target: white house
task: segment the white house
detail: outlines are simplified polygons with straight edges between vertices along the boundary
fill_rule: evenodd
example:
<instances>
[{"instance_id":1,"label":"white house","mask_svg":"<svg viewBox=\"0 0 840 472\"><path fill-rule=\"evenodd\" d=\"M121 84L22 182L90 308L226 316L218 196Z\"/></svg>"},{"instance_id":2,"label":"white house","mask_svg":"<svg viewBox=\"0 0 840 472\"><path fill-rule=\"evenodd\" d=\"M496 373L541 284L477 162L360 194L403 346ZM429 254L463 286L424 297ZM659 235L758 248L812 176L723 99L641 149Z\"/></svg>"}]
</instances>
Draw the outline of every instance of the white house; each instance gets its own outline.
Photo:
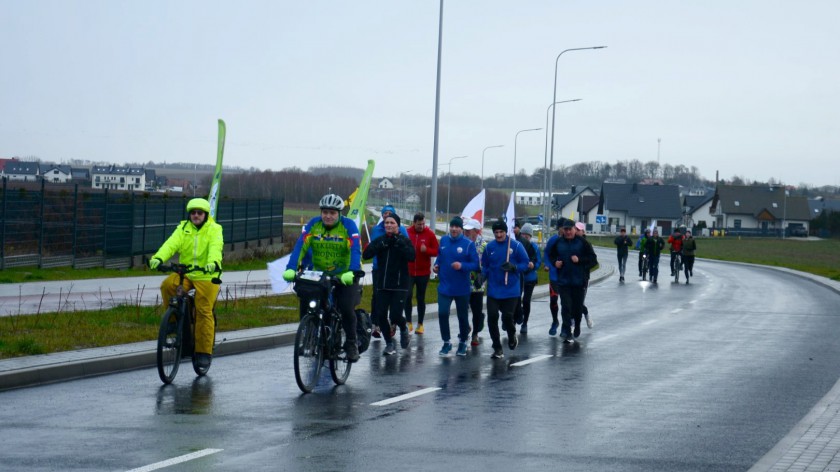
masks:
<instances>
[{"instance_id":1,"label":"white house","mask_svg":"<svg viewBox=\"0 0 840 472\"><path fill-rule=\"evenodd\" d=\"M41 166L41 176L44 181L51 183L65 183L72 180L72 171L70 166L64 165L44 164L46 165Z\"/></svg>"},{"instance_id":2,"label":"white house","mask_svg":"<svg viewBox=\"0 0 840 472\"><path fill-rule=\"evenodd\" d=\"M544 195L540 192L534 192L516 191L516 199L515 203L519 205L536 206L543 205L543 199Z\"/></svg>"},{"instance_id":3,"label":"white house","mask_svg":"<svg viewBox=\"0 0 840 472\"><path fill-rule=\"evenodd\" d=\"M394 185L388 178L384 178L377 184L377 188L382 189L394 189Z\"/></svg>"},{"instance_id":4,"label":"white house","mask_svg":"<svg viewBox=\"0 0 840 472\"><path fill-rule=\"evenodd\" d=\"M119 167L113 165L109 166L94 166L91 171L92 188L97 189L127 190L134 191L143 191L145 188L145 170L141 168Z\"/></svg>"},{"instance_id":5,"label":"white house","mask_svg":"<svg viewBox=\"0 0 840 472\"><path fill-rule=\"evenodd\" d=\"M3 176L7 178L11 181L16 181L33 182L38 180L40 173L40 168L37 162L8 161L3 170Z\"/></svg>"}]
</instances>

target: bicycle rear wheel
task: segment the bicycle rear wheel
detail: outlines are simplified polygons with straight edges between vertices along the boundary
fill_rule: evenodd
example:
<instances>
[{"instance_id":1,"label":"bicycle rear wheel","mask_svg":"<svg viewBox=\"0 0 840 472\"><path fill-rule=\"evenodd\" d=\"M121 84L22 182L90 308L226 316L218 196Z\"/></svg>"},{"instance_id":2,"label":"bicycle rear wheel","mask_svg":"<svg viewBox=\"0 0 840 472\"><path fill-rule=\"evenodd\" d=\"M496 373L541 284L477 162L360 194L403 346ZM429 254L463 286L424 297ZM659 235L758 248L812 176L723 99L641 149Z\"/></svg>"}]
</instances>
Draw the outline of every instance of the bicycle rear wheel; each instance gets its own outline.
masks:
<instances>
[{"instance_id":1,"label":"bicycle rear wheel","mask_svg":"<svg viewBox=\"0 0 840 472\"><path fill-rule=\"evenodd\" d=\"M301 319L295 339L294 354L294 368L296 381L300 389L305 393L311 393L317 383L323 359L323 350L319 326L319 320L313 315L308 314Z\"/></svg>"},{"instance_id":2,"label":"bicycle rear wheel","mask_svg":"<svg viewBox=\"0 0 840 472\"><path fill-rule=\"evenodd\" d=\"M343 348L346 338L339 315L335 314L331 324L333 333L332 340L332 355L329 361L330 372L333 380L337 385L343 385L349 376L352 364L348 360Z\"/></svg>"},{"instance_id":3,"label":"bicycle rear wheel","mask_svg":"<svg viewBox=\"0 0 840 472\"><path fill-rule=\"evenodd\" d=\"M160 326L156 352L158 373L161 380L164 384L170 384L174 379L179 369L183 346L182 332L183 318L177 316L177 308L171 307L166 310L163 316Z\"/></svg>"}]
</instances>

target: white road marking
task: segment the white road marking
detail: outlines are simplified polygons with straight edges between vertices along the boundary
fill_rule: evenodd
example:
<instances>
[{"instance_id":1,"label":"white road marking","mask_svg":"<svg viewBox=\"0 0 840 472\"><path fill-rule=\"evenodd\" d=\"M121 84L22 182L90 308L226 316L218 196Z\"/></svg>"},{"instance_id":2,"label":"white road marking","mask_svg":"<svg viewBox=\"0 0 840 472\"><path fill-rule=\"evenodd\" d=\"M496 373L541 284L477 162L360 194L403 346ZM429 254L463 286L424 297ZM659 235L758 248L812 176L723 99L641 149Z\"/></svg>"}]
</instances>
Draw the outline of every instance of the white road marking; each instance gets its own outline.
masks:
<instances>
[{"instance_id":1,"label":"white road marking","mask_svg":"<svg viewBox=\"0 0 840 472\"><path fill-rule=\"evenodd\" d=\"M540 355L523 361L522 361L510 364L510 366L522 366L554 357L553 355Z\"/></svg>"},{"instance_id":2,"label":"white road marking","mask_svg":"<svg viewBox=\"0 0 840 472\"><path fill-rule=\"evenodd\" d=\"M671 314L676 314L684 310L682 308L678 308L673 310L672 309Z\"/></svg>"},{"instance_id":3,"label":"white road marking","mask_svg":"<svg viewBox=\"0 0 840 472\"><path fill-rule=\"evenodd\" d=\"M177 457L138 468L132 469L126 472L147 472L178 464L220 452L224 449L204 449L199 451Z\"/></svg>"},{"instance_id":4,"label":"white road marking","mask_svg":"<svg viewBox=\"0 0 840 472\"><path fill-rule=\"evenodd\" d=\"M434 392L442 389L438 387L431 387L424 389L418 391L402 395L370 404L372 406L383 406L416 397L422 395Z\"/></svg>"},{"instance_id":5,"label":"white road marking","mask_svg":"<svg viewBox=\"0 0 840 472\"><path fill-rule=\"evenodd\" d=\"M618 335L616 334L609 334L611 335L607 335L600 337L599 337L593 340L593 342L601 342L614 338L618 337Z\"/></svg>"},{"instance_id":6,"label":"white road marking","mask_svg":"<svg viewBox=\"0 0 840 472\"><path fill-rule=\"evenodd\" d=\"M655 319L650 319L652 320L648 320L640 324L645 325L649 325L657 322L657 320Z\"/></svg>"},{"instance_id":7,"label":"white road marking","mask_svg":"<svg viewBox=\"0 0 840 472\"><path fill-rule=\"evenodd\" d=\"M692 300L688 303L690 304L694 304L697 303L698 300L694 299L696 300Z\"/></svg>"}]
</instances>

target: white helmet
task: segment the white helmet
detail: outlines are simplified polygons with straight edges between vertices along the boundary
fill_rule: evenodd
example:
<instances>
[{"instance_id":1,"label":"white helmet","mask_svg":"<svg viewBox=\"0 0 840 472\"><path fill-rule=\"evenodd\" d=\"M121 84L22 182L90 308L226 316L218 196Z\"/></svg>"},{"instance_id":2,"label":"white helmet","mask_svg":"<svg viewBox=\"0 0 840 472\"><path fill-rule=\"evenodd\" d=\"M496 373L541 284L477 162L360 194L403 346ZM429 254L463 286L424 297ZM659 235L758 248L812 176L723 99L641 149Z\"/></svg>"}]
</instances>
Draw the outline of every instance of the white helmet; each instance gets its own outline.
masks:
<instances>
[{"instance_id":1,"label":"white helmet","mask_svg":"<svg viewBox=\"0 0 840 472\"><path fill-rule=\"evenodd\" d=\"M320 209L329 209L336 210L340 212L344 207L344 203L343 199L339 196L335 194L327 194L322 197L319 203Z\"/></svg>"}]
</instances>

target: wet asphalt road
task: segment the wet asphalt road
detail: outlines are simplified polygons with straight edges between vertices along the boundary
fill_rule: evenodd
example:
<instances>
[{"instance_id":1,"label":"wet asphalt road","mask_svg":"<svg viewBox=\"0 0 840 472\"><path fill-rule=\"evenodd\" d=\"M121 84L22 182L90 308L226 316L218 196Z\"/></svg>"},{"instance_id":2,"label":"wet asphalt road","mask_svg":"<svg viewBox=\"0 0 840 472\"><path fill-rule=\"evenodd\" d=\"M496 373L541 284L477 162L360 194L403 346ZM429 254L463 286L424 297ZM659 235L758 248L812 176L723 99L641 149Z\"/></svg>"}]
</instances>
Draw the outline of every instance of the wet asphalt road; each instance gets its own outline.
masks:
<instances>
[{"instance_id":1,"label":"wet asphalt road","mask_svg":"<svg viewBox=\"0 0 840 472\"><path fill-rule=\"evenodd\" d=\"M722 471L747 470L791 430L840 377L836 293L811 282L765 269L700 262L691 285L675 285L662 278L657 288L631 277L621 286L615 277L591 288L586 301L596 325L570 346L546 334L550 323L547 299L535 300L527 337L502 360L490 360L489 338L466 358L438 357L440 342L436 320L430 320L425 336L416 336L409 351L382 358L382 343L376 341L353 369L347 386L333 387L327 368L318 391L301 396L293 378L291 346L216 359L207 378L197 379L185 363L173 386L161 387L154 368L0 393L0 463L3 470L129 470L206 449L222 450L164 470L198 470L525 470ZM427 388L441 389L383 407L370 404Z\"/></svg>"}]
</instances>

